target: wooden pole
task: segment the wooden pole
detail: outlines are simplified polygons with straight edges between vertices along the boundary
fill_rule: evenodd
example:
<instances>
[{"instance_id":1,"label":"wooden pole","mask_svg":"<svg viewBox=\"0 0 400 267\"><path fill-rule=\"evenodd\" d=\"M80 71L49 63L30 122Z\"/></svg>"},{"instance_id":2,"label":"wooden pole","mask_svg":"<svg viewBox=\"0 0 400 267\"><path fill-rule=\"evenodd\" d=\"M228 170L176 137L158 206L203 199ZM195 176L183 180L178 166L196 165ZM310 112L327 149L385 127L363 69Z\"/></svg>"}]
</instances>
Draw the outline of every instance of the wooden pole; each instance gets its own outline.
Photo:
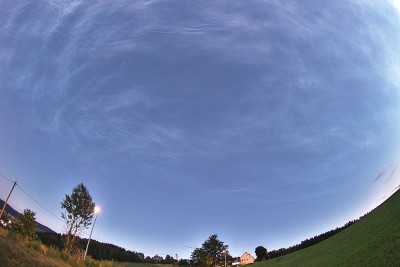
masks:
<instances>
[{"instance_id":1,"label":"wooden pole","mask_svg":"<svg viewBox=\"0 0 400 267\"><path fill-rule=\"evenodd\" d=\"M15 181L12 188L13 189L11 189L5 202L0 213L0 220L2 217L3 213L5 209L11 194L13 190L17 183Z\"/></svg>"}]
</instances>

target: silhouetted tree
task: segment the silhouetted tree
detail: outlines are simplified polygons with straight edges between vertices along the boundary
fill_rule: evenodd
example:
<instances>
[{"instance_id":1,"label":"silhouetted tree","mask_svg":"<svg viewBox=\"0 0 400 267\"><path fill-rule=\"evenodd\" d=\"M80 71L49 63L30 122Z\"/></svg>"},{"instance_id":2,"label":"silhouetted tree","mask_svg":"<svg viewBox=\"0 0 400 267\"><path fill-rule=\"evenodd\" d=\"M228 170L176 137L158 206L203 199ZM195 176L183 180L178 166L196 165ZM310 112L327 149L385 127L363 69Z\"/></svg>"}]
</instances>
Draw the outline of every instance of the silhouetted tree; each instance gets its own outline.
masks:
<instances>
[{"instance_id":1,"label":"silhouetted tree","mask_svg":"<svg viewBox=\"0 0 400 267\"><path fill-rule=\"evenodd\" d=\"M166 264L174 264L175 263L175 259L169 255L166 255L164 262Z\"/></svg>"},{"instance_id":2,"label":"silhouetted tree","mask_svg":"<svg viewBox=\"0 0 400 267\"><path fill-rule=\"evenodd\" d=\"M195 265L205 267L209 267L213 266L222 265L224 261L225 253L224 251L226 251L228 257L228 245L224 245L224 242L218 240L218 235L212 235L203 243L201 248L196 248L192 253L191 258L194 262Z\"/></svg>"},{"instance_id":3,"label":"silhouetted tree","mask_svg":"<svg viewBox=\"0 0 400 267\"><path fill-rule=\"evenodd\" d=\"M155 263L160 263L164 260L162 256L156 255L154 255L153 258L152 258Z\"/></svg>"},{"instance_id":4,"label":"silhouetted tree","mask_svg":"<svg viewBox=\"0 0 400 267\"><path fill-rule=\"evenodd\" d=\"M88 252L94 259L99 260L112 260L122 262L143 262L145 258L143 253L136 252L128 250L118 246L112 244L100 242L96 240L92 239L89 247ZM64 247L62 240L61 234L55 233L40 233L39 231L38 235L40 241L46 245L55 247L59 249L63 249ZM77 237L77 248L84 250L86 247L88 240Z\"/></svg>"},{"instance_id":5,"label":"silhouetted tree","mask_svg":"<svg viewBox=\"0 0 400 267\"><path fill-rule=\"evenodd\" d=\"M36 213L28 209L25 209L22 214L16 221L12 228L13 231L19 234L25 238L29 240L33 240L38 238L35 232L37 225L35 219L35 217Z\"/></svg>"},{"instance_id":6,"label":"silhouetted tree","mask_svg":"<svg viewBox=\"0 0 400 267\"><path fill-rule=\"evenodd\" d=\"M179 262L179 266L190 266L190 264L189 260L185 259L180 259Z\"/></svg>"},{"instance_id":7,"label":"silhouetted tree","mask_svg":"<svg viewBox=\"0 0 400 267\"><path fill-rule=\"evenodd\" d=\"M65 199L61 203L61 207L66 211L62 213L62 217L64 220L66 225L65 248L69 253L76 245L77 238L76 237L80 235L81 232L91 224L92 219L95 205L92 201L92 197L91 197L87 188L80 182L73 190L71 195L65 195Z\"/></svg>"},{"instance_id":8,"label":"silhouetted tree","mask_svg":"<svg viewBox=\"0 0 400 267\"><path fill-rule=\"evenodd\" d=\"M257 257L256 261L264 261L267 257L267 250L266 248L262 246L258 246L257 248L256 246L255 253Z\"/></svg>"}]
</instances>

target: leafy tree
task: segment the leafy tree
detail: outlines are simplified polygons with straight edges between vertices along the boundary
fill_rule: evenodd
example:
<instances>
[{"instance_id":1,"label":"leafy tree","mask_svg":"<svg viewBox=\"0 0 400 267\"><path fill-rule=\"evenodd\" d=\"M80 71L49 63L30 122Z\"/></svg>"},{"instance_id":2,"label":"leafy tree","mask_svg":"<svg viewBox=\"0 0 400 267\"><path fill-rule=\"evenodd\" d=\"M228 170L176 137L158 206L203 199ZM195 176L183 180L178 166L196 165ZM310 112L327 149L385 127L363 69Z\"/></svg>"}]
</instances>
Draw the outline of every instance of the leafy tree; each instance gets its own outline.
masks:
<instances>
[{"instance_id":1,"label":"leafy tree","mask_svg":"<svg viewBox=\"0 0 400 267\"><path fill-rule=\"evenodd\" d=\"M212 235L203 243L201 248L196 248L192 253L191 258L194 262L195 265L203 267L211 267L211 266L215 267L218 265L223 265L226 252L228 257L228 245L224 245L224 242L218 240L218 235Z\"/></svg>"},{"instance_id":2,"label":"leafy tree","mask_svg":"<svg viewBox=\"0 0 400 267\"><path fill-rule=\"evenodd\" d=\"M162 256L156 255L154 255L152 259L155 263L159 263L163 261L164 260Z\"/></svg>"},{"instance_id":3,"label":"leafy tree","mask_svg":"<svg viewBox=\"0 0 400 267\"><path fill-rule=\"evenodd\" d=\"M267 257L267 250L266 248L262 246L258 246L257 248L256 246L255 253L257 257L256 261L264 261Z\"/></svg>"},{"instance_id":4,"label":"leafy tree","mask_svg":"<svg viewBox=\"0 0 400 267\"><path fill-rule=\"evenodd\" d=\"M164 262L166 264L173 264L175 263L175 259L171 256L170 255L166 255Z\"/></svg>"},{"instance_id":5,"label":"leafy tree","mask_svg":"<svg viewBox=\"0 0 400 267\"><path fill-rule=\"evenodd\" d=\"M70 252L75 248L78 239L76 237L80 235L82 231L90 225L93 217L94 209L95 205L92 201L92 197L91 197L87 188L80 182L73 190L71 195L66 195L62 203L61 201L61 207L66 211L62 213L62 217L65 222L66 234L64 242L64 246L67 251Z\"/></svg>"},{"instance_id":6,"label":"leafy tree","mask_svg":"<svg viewBox=\"0 0 400 267\"><path fill-rule=\"evenodd\" d=\"M189 260L185 259L180 259L179 262L179 266L190 266L190 264Z\"/></svg>"},{"instance_id":7,"label":"leafy tree","mask_svg":"<svg viewBox=\"0 0 400 267\"><path fill-rule=\"evenodd\" d=\"M28 240L32 240L37 239L37 236L35 232L37 226L35 218L36 213L28 209L25 209L22 214L16 221L12 228L13 230L22 236L28 239Z\"/></svg>"}]
</instances>

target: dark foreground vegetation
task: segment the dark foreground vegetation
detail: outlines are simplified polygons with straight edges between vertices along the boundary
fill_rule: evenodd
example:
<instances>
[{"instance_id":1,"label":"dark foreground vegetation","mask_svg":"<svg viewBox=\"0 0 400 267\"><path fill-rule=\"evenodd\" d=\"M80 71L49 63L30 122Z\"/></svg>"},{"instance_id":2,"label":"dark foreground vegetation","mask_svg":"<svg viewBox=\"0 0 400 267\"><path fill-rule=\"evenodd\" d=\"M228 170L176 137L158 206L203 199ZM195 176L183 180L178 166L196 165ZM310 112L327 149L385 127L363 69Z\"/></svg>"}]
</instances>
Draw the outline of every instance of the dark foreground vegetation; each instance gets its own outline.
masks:
<instances>
[{"instance_id":1,"label":"dark foreground vegetation","mask_svg":"<svg viewBox=\"0 0 400 267\"><path fill-rule=\"evenodd\" d=\"M99 242L93 239L90 241L90 245L88 249L88 255L91 255L94 259L101 260L110 260L126 262L142 262L145 258L143 254L123 249L123 248L111 244ZM56 233L38 233L38 237L41 242L47 246L51 246L57 248L61 250L64 249L63 235ZM77 243L77 247L82 250L85 250L88 239L79 239Z\"/></svg>"},{"instance_id":2,"label":"dark foreground vegetation","mask_svg":"<svg viewBox=\"0 0 400 267\"><path fill-rule=\"evenodd\" d=\"M90 242L90 245L88 249L88 254L94 259L99 260L103 260L123 262L145 263L152 264L163 264L176 265L176 261L173 256L167 255L164 257L157 255L150 257L149 256L145 257L143 253L127 250L121 247L112 244L100 242L92 239ZM60 250L64 249L63 235L56 233L38 233L38 239L44 244L49 247L54 247ZM81 250L85 250L88 239L79 239L77 243L77 248ZM186 265L190 265L189 260L179 259L179 266Z\"/></svg>"},{"instance_id":3,"label":"dark foreground vegetation","mask_svg":"<svg viewBox=\"0 0 400 267\"><path fill-rule=\"evenodd\" d=\"M37 240L31 240L24 238L17 234L11 231L9 231L0 227L0 267L30 267L34 266L49 267L107 267L121 266L126 267L135 266L128 264L118 264L108 261L96 261L89 257L85 260L78 259L78 258L71 255L67 252L53 247L48 247Z\"/></svg>"}]
</instances>

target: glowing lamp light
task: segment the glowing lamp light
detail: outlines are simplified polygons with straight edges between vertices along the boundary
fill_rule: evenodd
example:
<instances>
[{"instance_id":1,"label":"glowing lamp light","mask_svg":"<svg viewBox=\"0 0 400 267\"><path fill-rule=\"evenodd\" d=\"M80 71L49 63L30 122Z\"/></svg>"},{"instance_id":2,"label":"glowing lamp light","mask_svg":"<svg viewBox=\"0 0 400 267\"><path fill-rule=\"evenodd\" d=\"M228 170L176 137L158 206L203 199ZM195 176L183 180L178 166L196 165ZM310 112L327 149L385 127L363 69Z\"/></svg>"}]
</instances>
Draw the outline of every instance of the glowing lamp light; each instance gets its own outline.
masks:
<instances>
[{"instance_id":1,"label":"glowing lamp light","mask_svg":"<svg viewBox=\"0 0 400 267\"><path fill-rule=\"evenodd\" d=\"M98 214L100 211L100 207L99 206L95 206L94 211L95 214Z\"/></svg>"}]
</instances>

